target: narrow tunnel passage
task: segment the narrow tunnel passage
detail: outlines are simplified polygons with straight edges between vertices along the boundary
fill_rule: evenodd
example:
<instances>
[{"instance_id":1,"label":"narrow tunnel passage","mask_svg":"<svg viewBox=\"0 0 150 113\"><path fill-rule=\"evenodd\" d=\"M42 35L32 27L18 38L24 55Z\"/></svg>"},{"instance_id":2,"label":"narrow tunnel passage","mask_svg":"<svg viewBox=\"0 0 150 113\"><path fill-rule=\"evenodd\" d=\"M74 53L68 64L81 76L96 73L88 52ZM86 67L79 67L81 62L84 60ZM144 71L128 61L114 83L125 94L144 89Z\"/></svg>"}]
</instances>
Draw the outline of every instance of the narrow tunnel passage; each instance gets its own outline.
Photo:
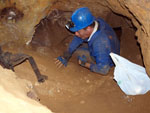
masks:
<instances>
[{"instance_id":1,"label":"narrow tunnel passage","mask_svg":"<svg viewBox=\"0 0 150 113\"><path fill-rule=\"evenodd\" d=\"M35 33L32 40L31 45L34 47L46 47L50 49L55 48L55 50L65 51L70 41L72 40L73 34L72 34L65 29L65 23L70 15L71 15L71 12L59 11L56 10L58 9L53 10L58 12L57 13L56 15L53 11L52 14L55 17L53 18L52 19L51 14L40 22L37 26ZM106 19L106 20L113 28L120 42L121 46L121 55L125 57L133 62L143 66L143 61L139 44L138 43L135 34L136 30L131 21L132 20L128 20L127 18L120 15L118 15L112 12L113 13L109 13L107 18ZM59 54L61 54L60 52Z\"/></svg>"},{"instance_id":2,"label":"narrow tunnel passage","mask_svg":"<svg viewBox=\"0 0 150 113\"><path fill-rule=\"evenodd\" d=\"M123 113L123 109L127 109L124 111L130 111L134 113L137 110L131 110L129 106L134 103L135 106L137 103L132 101L136 98L134 97L126 97L112 80L113 78L113 68L107 76L100 76L97 74L90 72L90 71L79 66L78 65L75 57L73 56L67 68L59 69L57 73L55 72L49 77L50 83L49 81L48 86L41 86L35 87L41 100L41 103L47 106L56 112L62 111L65 113L69 112L72 113L98 113L104 110L108 112L121 112ZM34 35L33 39L31 44L35 51L41 52L41 48L43 48L45 52L54 57L56 57L61 54L65 51L70 41L72 40L73 34L68 33L64 26L60 25L61 21L65 21L64 17L65 14L61 14L64 16L58 19L54 21L50 19L46 19L41 21L38 26ZM143 66L142 56L141 55L140 48L135 37L135 31L134 27L130 24L126 22L126 18L116 15L113 12L111 15L112 19L106 20L111 25L112 25L120 41L121 47L121 55L126 58L135 63ZM107 107L112 105L117 109ZM106 105L105 101L109 101ZM62 11L60 13L67 13ZM142 101L140 98L138 102ZM118 104L120 107L118 110ZM117 93L119 90L119 94ZM46 89L43 88L46 87Z\"/></svg>"},{"instance_id":3,"label":"narrow tunnel passage","mask_svg":"<svg viewBox=\"0 0 150 113\"><path fill-rule=\"evenodd\" d=\"M15 67L15 78L17 82L20 79L31 82L30 87L33 91L24 92L25 96L29 97L46 106L55 113L149 113L150 109L150 98L149 91L147 94L138 96L128 96L123 93L114 80L113 77L114 68L111 69L107 76L101 76L100 74L94 73L87 69L80 67L74 54L69 62L67 67L57 68L53 60L65 51L73 37L73 34L67 31L64 26L70 17L72 11L78 7L88 6L96 17L102 17L115 31L120 41L121 47L120 55L135 63L144 66L140 46L141 44L144 61L148 61L145 56L149 42L144 33L149 33L145 30L149 29L146 24L149 23L149 6L144 4L144 2L149 5L150 1L126 0L127 1L121 0L80 0L76 1L66 0L31 0L27 1L13 0L0 0L0 44L4 50L16 53L26 53L34 58L42 74L48 76L48 80L41 84L38 83L34 73L29 63L27 62ZM5 90L13 90L12 92L15 93L19 90L14 86L14 91L8 84L10 81L7 79L3 84L9 87ZM135 35L135 31L138 38L140 45L138 43ZM141 16L143 12L148 15ZM3 72L1 72L2 78L3 80ZM14 100L12 105L14 108ZM9 102L12 100L6 100ZM137 30L139 34L137 35ZM19 87L18 83L16 83Z\"/></svg>"}]
</instances>

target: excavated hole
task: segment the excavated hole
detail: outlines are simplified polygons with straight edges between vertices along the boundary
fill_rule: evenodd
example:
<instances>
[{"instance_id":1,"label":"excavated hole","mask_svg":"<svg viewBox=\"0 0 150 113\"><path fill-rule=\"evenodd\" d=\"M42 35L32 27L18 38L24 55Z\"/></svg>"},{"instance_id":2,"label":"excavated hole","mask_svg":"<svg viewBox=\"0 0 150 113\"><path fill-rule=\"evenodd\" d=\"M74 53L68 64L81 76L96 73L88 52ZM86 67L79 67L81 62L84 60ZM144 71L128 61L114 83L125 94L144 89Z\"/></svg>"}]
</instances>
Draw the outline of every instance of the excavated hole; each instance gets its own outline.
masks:
<instances>
[{"instance_id":1,"label":"excavated hole","mask_svg":"<svg viewBox=\"0 0 150 113\"><path fill-rule=\"evenodd\" d=\"M76 58L73 56L70 61L71 62L68 67L64 69L55 70L59 72L50 72L49 81L46 85L36 86L35 87L41 101L40 102L45 105L49 108L56 113L59 113L61 110L61 113L98 113L104 110L108 112L112 112L111 109L111 105L118 107L119 106L123 106L130 103L126 101L134 100L132 97L126 98L122 92L112 80L113 78L113 68L107 77L99 76L98 74L92 73L86 69L83 68L77 65ZM38 52L43 54L48 53L49 57L52 58L62 54L63 51L65 51L69 43L72 39L73 34L69 33L64 26L71 12L68 12L55 10L52 14L49 15L45 18L36 26L36 30L32 40L31 44L34 50ZM143 65L143 62L140 47L135 36L135 29L130 20L120 15L115 14L111 12L105 20L112 26L116 33L120 41L121 47L121 56L122 56L139 65ZM123 113L122 107L116 109ZM120 104L123 100L126 103ZM108 102L110 98L112 102ZM107 101L106 107L104 103ZM106 108L110 105L110 109ZM131 108L125 108L128 110ZM114 112L117 110L113 110ZM95 107L92 106L95 105Z\"/></svg>"},{"instance_id":2,"label":"excavated hole","mask_svg":"<svg viewBox=\"0 0 150 113\"><path fill-rule=\"evenodd\" d=\"M36 27L36 30L31 43L32 47L36 48L37 49L41 47L46 47L50 49L56 48L55 49L55 50L60 51L59 55L62 54L63 51L65 51L70 41L72 40L73 34L72 34L66 30L64 26L67 21L68 17L70 17L71 13L71 12L66 11L68 12L58 10L54 10L52 13L42 20L41 21ZM110 14L108 14L108 18L105 19L113 28L117 35L121 45L121 55L126 58L130 60L135 63L140 64L138 65L143 65L143 61L141 53L140 46L137 41L137 37L135 35L136 29L133 25L131 21L127 18L123 16L112 13Z\"/></svg>"}]
</instances>

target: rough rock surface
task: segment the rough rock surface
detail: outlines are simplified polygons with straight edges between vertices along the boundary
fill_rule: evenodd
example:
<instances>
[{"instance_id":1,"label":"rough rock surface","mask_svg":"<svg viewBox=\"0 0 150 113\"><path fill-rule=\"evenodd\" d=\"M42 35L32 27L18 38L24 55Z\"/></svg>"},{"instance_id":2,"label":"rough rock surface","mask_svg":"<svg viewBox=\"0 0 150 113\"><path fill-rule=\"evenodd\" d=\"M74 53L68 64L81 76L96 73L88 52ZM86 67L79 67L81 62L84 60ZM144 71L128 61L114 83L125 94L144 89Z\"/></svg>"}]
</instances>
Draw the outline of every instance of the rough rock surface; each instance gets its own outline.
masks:
<instances>
[{"instance_id":1,"label":"rough rock surface","mask_svg":"<svg viewBox=\"0 0 150 113\"><path fill-rule=\"evenodd\" d=\"M128 17L132 21L134 25L137 29L136 35L138 38L138 42L139 42L141 47L142 53L144 59L144 63L148 74L150 74L150 63L149 65L150 59L149 61L150 54L149 50L150 46L149 40L150 36L150 12L149 14L150 8L150 0L145 0L141 1L137 0L107 0L109 4L109 6L113 11L117 13Z\"/></svg>"},{"instance_id":2,"label":"rough rock surface","mask_svg":"<svg viewBox=\"0 0 150 113\"><path fill-rule=\"evenodd\" d=\"M32 39L35 32L36 26L41 22L47 19L44 17L48 17L53 9L59 9L63 11L70 12L74 11L77 8L85 6L89 7L90 9L97 18L99 16L107 20L111 23L108 23L115 27L122 27L125 23L122 22L122 20L118 21L115 21L116 18L119 16L130 23L131 28L136 28L136 32L137 40L140 45L144 63L148 74L150 75L150 46L150 12L149 14L150 8L150 0L73 0L75 1L69 0L0 0L0 45L8 45L8 47L12 48L14 43L15 47L17 44L19 47L30 43ZM1 72L0 76L2 75L0 82L0 89L2 93L0 94L3 104L1 104L0 109L4 112L17 112L14 110L21 110L21 112L24 110L29 113L31 106L33 110L39 110L35 113L37 113L44 109L43 107L39 107L40 105L35 101L30 99L26 96L25 85L21 86L18 82L14 79L15 77L14 73L4 70L0 68ZM24 109L24 106L19 104L20 102L31 105L28 109ZM4 8L10 9L6 13L2 13ZM54 44L51 42L47 42L48 47ZM11 79L6 76L7 74L12 76L14 75ZM112 15L112 16L108 15L113 13L118 15L116 16ZM115 19L113 21L109 21L111 17ZM21 107L19 109L15 109L17 105ZM46 109L45 113L51 112ZM8 106L8 102L12 106ZM59 39L55 38L54 41ZM53 32L53 28L50 30ZM8 98L6 100L6 94ZM13 10L16 8L18 10ZM131 44L127 44L128 46ZM46 54L45 52L42 53ZM4 109L9 108L10 109Z\"/></svg>"},{"instance_id":3,"label":"rough rock surface","mask_svg":"<svg viewBox=\"0 0 150 113\"><path fill-rule=\"evenodd\" d=\"M27 91L29 91L32 86L31 82L29 82L29 81L17 78L17 77L14 72L10 71L12 70L3 69L0 65L0 93L0 112L3 113L52 113L48 108L42 105L34 100L33 100L28 97L27 96Z\"/></svg>"},{"instance_id":4,"label":"rough rock surface","mask_svg":"<svg viewBox=\"0 0 150 113\"><path fill-rule=\"evenodd\" d=\"M9 24L7 23L1 22L1 28L0 26L1 31L0 36L1 44L4 44L15 39L16 42L29 44L35 31L35 27L40 21L41 20L48 15L48 14L52 9L56 8L67 11L72 11L76 9L77 8L85 6L89 7L94 14L96 16L100 16L105 19L108 13L111 11L115 12L115 13L126 17L130 19L137 30L136 35L138 37L138 41L140 44L144 61L145 66L147 70L148 74L150 74L150 63L149 65L150 59L149 61L150 53L150 45L149 41L150 33L150 13L149 15L150 7L149 9L150 4L150 0L145 0L141 1L137 0L100 0L102 1L96 0L73 0L75 1L67 0L31 0L27 1L15 0L5 0L7 1L2 0L1 2L0 0L0 10L1 10L6 7L14 6L21 11L24 15L22 19L18 20L18 22ZM9 36L7 35L8 33L9 31Z\"/></svg>"}]
</instances>

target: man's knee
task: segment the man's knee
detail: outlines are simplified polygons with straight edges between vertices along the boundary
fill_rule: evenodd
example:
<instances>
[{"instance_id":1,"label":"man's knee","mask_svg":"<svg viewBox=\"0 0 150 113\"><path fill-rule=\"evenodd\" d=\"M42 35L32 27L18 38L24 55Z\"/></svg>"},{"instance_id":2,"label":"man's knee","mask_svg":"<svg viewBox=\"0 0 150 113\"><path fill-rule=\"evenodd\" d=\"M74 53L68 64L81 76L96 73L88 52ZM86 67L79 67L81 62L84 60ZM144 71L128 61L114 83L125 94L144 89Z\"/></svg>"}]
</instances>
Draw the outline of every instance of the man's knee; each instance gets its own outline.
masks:
<instances>
[{"instance_id":1,"label":"man's knee","mask_svg":"<svg viewBox=\"0 0 150 113\"><path fill-rule=\"evenodd\" d=\"M102 69L101 67L101 69L97 71L97 73L105 75L107 75L111 67L109 65L105 65L105 67L104 65Z\"/></svg>"}]
</instances>

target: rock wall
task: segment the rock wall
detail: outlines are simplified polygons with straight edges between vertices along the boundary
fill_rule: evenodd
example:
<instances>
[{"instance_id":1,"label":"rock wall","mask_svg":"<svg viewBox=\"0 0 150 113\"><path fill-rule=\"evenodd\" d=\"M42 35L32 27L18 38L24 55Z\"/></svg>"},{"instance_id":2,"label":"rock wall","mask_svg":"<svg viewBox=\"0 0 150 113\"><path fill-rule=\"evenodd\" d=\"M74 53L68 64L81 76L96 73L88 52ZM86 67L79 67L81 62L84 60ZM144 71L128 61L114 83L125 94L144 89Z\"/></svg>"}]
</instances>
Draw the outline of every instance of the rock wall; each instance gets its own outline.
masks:
<instances>
[{"instance_id":1,"label":"rock wall","mask_svg":"<svg viewBox=\"0 0 150 113\"><path fill-rule=\"evenodd\" d=\"M31 40L35 30L35 26L39 23L41 19L45 17L48 13L48 10L50 10L52 0L22 0L1 0L0 3L0 8L1 12L4 8L9 8L10 10L5 12L7 13L3 15L1 13L1 19L0 17L1 23L0 21L1 26L0 30L2 31L0 34L6 34L3 36L4 35L0 35L0 39L1 41L7 37L6 39L9 41L13 42L15 40L17 43L19 39L19 44L21 41L22 45L24 43L29 44ZM16 19L18 15L17 14L13 9L11 9L15 7L18 10L23 13L23 18L18 19L18 20ZM10 19L11 14L13 16L14 14L14 18ZM7 42L6 40L5 43ZM12 30L9 30L10 29ZM10 35L7 35L8 34Z\"/></svg>"},{"instance_id":2,"label":"rock wall","mask_svg":"<svg viewBox=\"0 0 150 113\"><path fill-rule=\"evenodd\" d=\"M6 41L14 41L25 44L29 44L35 31L35 27L40 21L41 20L49 14L51 10L56 8L67 11L73 11L77 8L85 6L89 7L95 16L100 16L105 19L109 12L112 11L120 15L122 15L130 19L135 27L137 28L136 36L138 37L138 41L140 44L144 61L145 66L149 75L150 75L150 66L149 62L150 52L150 42L149 38L150 36L150 12L149 14L150 8L150 0L100 0L102 1L96 0L73 0L75 1L67 0L27 0L29 1L23 0L25 1L19 0L1 0L0 3L0 10L6 7L15 6L18 10L22 12L24 16L19 20L16 22L5 22L1 20L0 34L0 38L1 44L4 44L8 42Z\"/></svg>"},{"instance_id":3,"label":"rock wall","mask_svg":"<svg viewBox=\"0 0 150 113\"><path fill-rule=\"evenodd\" d=\"M28 81L23 79L19 79L15 74L15 73L10 70L6 69L3 69L0 65L0 93L0 112L3 113L52 113L47 107L42 105L38 102L27 97L27 93L32 87L32 83Z\"/></svg>"},{"instance_id":4,"label":"rock wall","mask_svg":"<svg viewBox=\"0 0 150 113\"><path fill-rule=\"evenodd\" d=\"M150 8L150 0L145 0L141 1L137 0L107 0L108 6L109 7L115 12L122 15L127 16L133 23L136 28L137 28L136 35L138 37L138 41L140 44L144 61L144 64L146 68L148 74L150 75L150 63L149 65L150 59L149 61L150 55L150 23L150 12L149 14Z\"/></svg>"}]
</instances>

